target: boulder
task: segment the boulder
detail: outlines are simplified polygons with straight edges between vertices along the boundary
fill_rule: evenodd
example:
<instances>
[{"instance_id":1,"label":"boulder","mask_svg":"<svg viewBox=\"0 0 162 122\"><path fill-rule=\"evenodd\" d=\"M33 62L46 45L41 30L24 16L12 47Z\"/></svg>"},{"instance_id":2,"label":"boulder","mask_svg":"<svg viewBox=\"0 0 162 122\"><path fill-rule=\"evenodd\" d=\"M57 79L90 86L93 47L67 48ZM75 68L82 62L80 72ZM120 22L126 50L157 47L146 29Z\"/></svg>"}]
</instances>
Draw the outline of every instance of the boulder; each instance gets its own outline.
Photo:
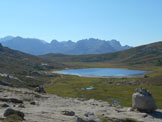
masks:
<instances>
[{"instance_id":1,"label":"boulder","mask_svg":"<svg viewBox=\"0 0 162 122\"><path fill-rule=\"evenodd\" d=\"M149 113L154 112L157 108L156 103L155 105L155 101L152 95L149 91L144 88L137 88L133 94L132 97L132 106L133 108L138 110L142 112L146 112Z\"/></svg>"},{"instance_id":2,"label":"boulder","mask_svg":"<svg viewBox=\"0 0 162 122\"><path fill-rule=\"evenodd\" d=\"M43 87L36 87L35 90L35 92L42 93L46 93L46 92Z\"/></svg>"},{"instance_id":3,"label":"boulder","mask_svg":"<svg viewBox=\"0 0 162 122\"><path fill-rule=\"evenodd\" d=\"M5 109L4 116L7 117L11 115L15 114L23 119L24 119L24 113L20 111L15 110L10 108L9 107L6 111Z\"/></svg>"}]
</instances>

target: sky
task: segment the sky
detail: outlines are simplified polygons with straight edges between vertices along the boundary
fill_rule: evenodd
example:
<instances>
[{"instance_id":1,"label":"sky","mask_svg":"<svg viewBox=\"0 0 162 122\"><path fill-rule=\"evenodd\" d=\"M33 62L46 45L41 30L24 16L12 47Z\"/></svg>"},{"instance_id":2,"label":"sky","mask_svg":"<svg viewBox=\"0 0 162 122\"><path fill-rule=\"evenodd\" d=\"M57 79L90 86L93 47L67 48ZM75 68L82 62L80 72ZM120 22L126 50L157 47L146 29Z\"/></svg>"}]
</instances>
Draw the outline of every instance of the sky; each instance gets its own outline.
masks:
<instances>
[{"instance_id":1,"label":"sky","mask_svg":"<svg viewBox=\"0 0 162 122\"><path fill-rule=\"evenodd\" d=\"M9 36L7 35L17 36L21 36L27 38L37 38L42 39L49 42L54 39L61 41L65 41L69 40L76 41L87 38L96 38L100 39L107 40L115 39L121 42L122 45L126 45L136 46L150 43L158 41L162 41L162 0L0 0L0 37Z\"/></svg>"}]
</instances>

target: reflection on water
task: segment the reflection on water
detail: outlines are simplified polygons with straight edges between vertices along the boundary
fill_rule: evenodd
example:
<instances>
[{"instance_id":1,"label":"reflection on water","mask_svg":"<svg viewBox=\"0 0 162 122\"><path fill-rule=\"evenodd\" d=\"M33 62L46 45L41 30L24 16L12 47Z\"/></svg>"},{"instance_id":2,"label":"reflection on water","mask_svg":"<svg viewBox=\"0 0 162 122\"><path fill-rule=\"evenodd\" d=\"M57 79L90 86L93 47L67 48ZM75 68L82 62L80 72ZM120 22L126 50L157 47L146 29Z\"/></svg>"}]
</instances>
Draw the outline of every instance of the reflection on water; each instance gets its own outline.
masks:
<instances>
[{"instance_id":1,"label":"reflection on water","mask_svg":"<svg viewBox=\"0 0 162 122\"><path fill-rule=\"evenodd\" d=\"M57 73L65 74L74 75L81 76L96 77L118 77L131 76L142 75L146 73L147 73L147 71L135 70L124 69L118 68L89 68L85 69L77 69L67 70L57 71Z\"/></svg>"}]
</instances>

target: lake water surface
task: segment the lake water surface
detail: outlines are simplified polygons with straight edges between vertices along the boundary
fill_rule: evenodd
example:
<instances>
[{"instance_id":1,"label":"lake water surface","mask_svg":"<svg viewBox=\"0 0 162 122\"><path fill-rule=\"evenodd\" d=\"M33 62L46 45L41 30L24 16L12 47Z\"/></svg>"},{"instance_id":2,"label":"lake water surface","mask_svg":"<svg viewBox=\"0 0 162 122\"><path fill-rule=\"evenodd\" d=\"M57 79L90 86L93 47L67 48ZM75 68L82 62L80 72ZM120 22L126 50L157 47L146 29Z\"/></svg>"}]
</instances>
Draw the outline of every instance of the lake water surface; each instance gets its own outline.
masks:
<instances>
[{"instance_id":1,"label":"lake water surface","mask_svg":"<svg viewBox=\"0 0 162 122\"><path fill-rule=\"evenodd\" d=\"M123 69L119 68L89 68L85 69L75 69L65 70L57 71L56 73L64 74L75 75L80 76L95 77L127 77L141 75L145 74L148 71L136 70Z\"/></svg>"}]
</instances>

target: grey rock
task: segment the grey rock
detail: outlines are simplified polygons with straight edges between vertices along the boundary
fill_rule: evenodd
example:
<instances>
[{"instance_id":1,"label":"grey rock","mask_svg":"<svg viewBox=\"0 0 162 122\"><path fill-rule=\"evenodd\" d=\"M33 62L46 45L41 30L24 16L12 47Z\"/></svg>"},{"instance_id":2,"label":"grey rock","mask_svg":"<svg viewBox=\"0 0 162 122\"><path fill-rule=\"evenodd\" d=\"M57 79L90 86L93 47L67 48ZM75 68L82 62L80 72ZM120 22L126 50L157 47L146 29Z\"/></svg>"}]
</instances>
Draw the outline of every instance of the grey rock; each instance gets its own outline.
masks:
<instances>
[{"instance_id":1,"label":"grey rock","mask_svg":"<svg viewBox=\"0 0 162 122\"><path fill-rule=\"evenodd\" d=\"M132 104L133 108L134 108L138 110L143 112L147 112L149 113L153 112L157 109L157 105L156 107L155 101L151 93L147 90L143 88L137 88L133 94L132 97Z\"/></svg>"},{"instance_id":2,"label":"grey rock","mask_svg":"<svg viewBox=\"0 0 162 122\"><path fill-rule=\"evenodd\" d=\"M144 78L148 78L149 76L148 75L144 75Z\"/></svg>"},{"instance_id":3,"label":"grey rock","mask_svg":"<svg viewBox=\"0 0 162 122\"><path fill-rule=\"evenodd\" d=\"M134 109L135 108L131 107L127 109L128 113L130 111L134 111Z\"/></svg>"},{"instance_id":4,"label":"grey rock","mask_svg":"<svg viewBox=\"0 0 162 122\"><path fill-rule=\"evenodd\" d=\"M23 108L25 108L25 105L24 104L20 104L16 107Z\"/></svg>"},{"instance_id":5,"label":"grey rock","mask_svg":"<svg viewBox=\"0 0 162 122\"><path fill-rule=\"evenodd\" d=\"M7 104L1 104L0 107L4 107L5 108L10 106Z\"/></svg>"},{"instance_id":6,"label":"grey rock","mask_svg":"<svg viewBox=\"0 0 162 122\"><path fill-rule=\"evenodd\" d=\"M74 116L75 114L75 112L71 111L62 111L62 114L65 115L70 116Z\"/></svg>"},{"instance_id":7,"label":"grey rock","mask_svg":"<svg viewBox=\"0 0 162 122\"><path fill-rule=\"evenodd\" d=\"M23 101L15 98L0 98L0 101L5 102L18 103L23 103Z\"/></svg>"},{"instance_id":8,"label":"grey rock","mask_svg":"<svg viewBox=\"0 0 162 122\"><path fill-rule=\"evenodd\" d=\"M36 105L36 103L37 102L33 101L29 103L32 105Z\"/></svg>"},{"instance_id":9,"label":"grey rock","mask_svg":"<svg viewBox=\"0 0 162 122\"><path fill-rule=\"evenodd\" d=\"M7 82L1 81L0 79L0 85L7 86L8 86L12 87L13 85Z\"/></svg>"},{"instance_id":10,"label":"grey rock","mask_svg":"<svg viewBox=\"0 0 162 122\"><path fill-rule=\"evenodd\" d=\"M4 115L5 117L15 114L19 116L23 119L24 119L24 115L25 116L23 112L19 111L9 108L6 110L5 109Z\"/></svg>"},{"instance_id":11,"label":"grey rock","mask_svg":"<svg viewBox=\"0 0 162 122\"><path fill-rule=\"evenodd\" d=\"M87 112L83 115L87 117L94 116L94 113L90 112Z\"/></svg>"},{"instance_id":12,"label":"grey rock","mask_svg":"<svg viewBox=\"0 0 162 122\"><path fill-rule=\"evenodd\" d=\"M77 116L77 121L75 122L100 122L102 121L94 116L87 117L81 116Z\"/></svg>"},{"instance_id":13,"label":"grey rock","mask_svg":"<svg viewBox=\"0 0 162 122\"><path fill-rule=\"evenodd\" d=\"M106 121L111 122L141 122L136 120L135 119L127 118L110 118L112 117L106 119L108 120Z\"/></svg>"},{"instance_id":14,"label":"grey rock","mask_svg":"<svg viewBox=\"0 0 162 122\"><path fill-rule=\"evenodd\" d=\"M36 87L35 90L35 92L42 93L46 93L46 92L43 87Z\"/></svg>"}]
</instances>

